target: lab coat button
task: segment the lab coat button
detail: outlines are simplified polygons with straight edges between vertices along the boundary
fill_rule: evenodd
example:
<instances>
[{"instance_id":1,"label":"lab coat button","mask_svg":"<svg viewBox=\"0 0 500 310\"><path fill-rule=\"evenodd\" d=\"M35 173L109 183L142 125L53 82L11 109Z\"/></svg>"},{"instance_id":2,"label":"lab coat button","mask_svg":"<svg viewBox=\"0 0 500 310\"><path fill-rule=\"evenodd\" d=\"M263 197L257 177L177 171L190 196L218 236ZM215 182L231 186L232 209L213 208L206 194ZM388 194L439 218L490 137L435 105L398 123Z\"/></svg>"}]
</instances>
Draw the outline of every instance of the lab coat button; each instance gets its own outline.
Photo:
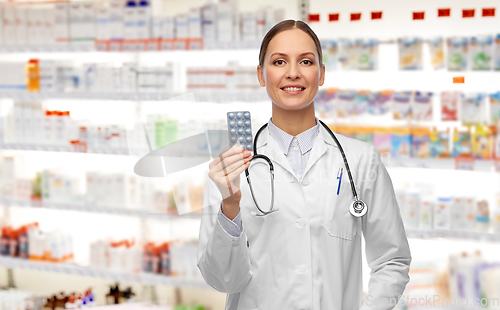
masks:
<instances>
[{"instance_id":1,"label":"lab coat button","mask_svg":"<svg viewBox=\"0 0 500 310\"><path fill-rule=\"evenodd\" d=\"M308 179L303 179L302 184L307 186L308 184L309 186L310 181L309 183Z\"/></svg>"},{"instance_id":2,"label":"lab coat button","mask_svg":"<svg viewBox=\"0 0 500 310\"><path fill-rule=\"evenodd\" d=\"M298 272L302 274L303 273L306 271L306 267L305 265L302 265L298 266Z\"/></svg>"},{"instance_id":3,"label":"lab coat button","mask_svg":"<svg viewBox=\"0 0 500 310\"><path fill-rule=\"evenodd\" d=\"M306 225L306 221L303 219L301 219L297 222L299 226L304 227Z\"/></svg>"}]
</instances>

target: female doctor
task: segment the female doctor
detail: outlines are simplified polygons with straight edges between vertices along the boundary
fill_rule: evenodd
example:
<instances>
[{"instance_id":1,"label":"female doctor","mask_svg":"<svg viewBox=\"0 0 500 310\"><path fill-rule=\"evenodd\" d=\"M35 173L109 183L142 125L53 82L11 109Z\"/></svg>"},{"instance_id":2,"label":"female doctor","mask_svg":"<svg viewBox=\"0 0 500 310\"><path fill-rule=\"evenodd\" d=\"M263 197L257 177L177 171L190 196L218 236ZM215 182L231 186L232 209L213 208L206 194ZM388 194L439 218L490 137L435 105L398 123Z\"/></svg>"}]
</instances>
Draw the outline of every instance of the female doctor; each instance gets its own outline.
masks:
<instances>
[{"instance_id":1,"label":"female doctor","mask_svg":"<svg viewBox=\"0 0 500 310\"><path fill-rule=\"evenodd\" d=\"M272 116L258 137L257 152L268 156L274 167L274 197L272 196L269 165L260 158L253 159L250 153L237 145L222 153L209 164L209 178L205 194L198 250L198 266L206 282L218 291L228 293L225 310L248 310L307 309L316 310L393 309L409 280L410 251L391 180L380 158L379 152L373 145L336 134L340 147L315 116L314 99L320 86L324 83L325 73L320 42L309 26L302 21L286 20L275 25L265 36L261 45L257 74L261 86L265 87L272 102ZM365 239L366 258L371 269L368 296L362 294L362 274L361 237L362 233ZM354 190L367 207L367 213L361 217L354 217L349 210L354 198ZM256 201L241 174L248 169ZM344 151L354 184L352 188L340 148ZM274 198L273 212L266 214L270 209Z\"/></svg>"}]
</instances>

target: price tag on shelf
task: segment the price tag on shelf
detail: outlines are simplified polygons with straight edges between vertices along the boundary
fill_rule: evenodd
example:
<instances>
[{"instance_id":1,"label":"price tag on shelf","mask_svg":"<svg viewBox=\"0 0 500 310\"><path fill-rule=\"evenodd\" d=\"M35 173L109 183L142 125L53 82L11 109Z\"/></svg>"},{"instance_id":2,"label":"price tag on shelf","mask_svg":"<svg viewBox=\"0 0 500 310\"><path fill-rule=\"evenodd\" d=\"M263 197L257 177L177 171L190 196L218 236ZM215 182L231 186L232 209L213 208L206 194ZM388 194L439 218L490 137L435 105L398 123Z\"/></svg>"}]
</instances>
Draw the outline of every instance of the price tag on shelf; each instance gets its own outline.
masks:
<instances>
[{"instance_id":1,"label":"price tag on shelf","mask_svg":"<svg viewBox=\"0 0 500 310\"><path fill-rule=\"evenodd\" d=\"M472 171L474 170L475 160L473 157L465 156L459 156L455 157L455 169L460 170L465 170Z\"/></svg>"},{"instance_id":2,"label":"price tag on shelf","mask_svg":"<svg viewBox=\"0 0 500 310\"><path fill-rule=\"evenodd\" d=\"M201 50L202 48L202 40L201 38L199 39L190 39L189 42L189 50Z\"/></svg>"},{"instance_id":3,"label":"price tag on shelf","mask_svg":"<svg viewBox=\"0 0 500 310\"><path fill-rule=\"evenodd\" d=\"M123 51L126 52L135 52L136 50L136 42L134 41L124 41L123 44Z\"/></svg>"},{"instance_id":4,"label":"price tag on shelf","mask_svg":"<svg viewBox=\"0 0 500 310\"><path fill-rule=\"evenodd\" d=\"M103 52L109 51L108 50L108 41L98 40L96 40L95 43L95 47L96 51Z\"/></svg>"},{"instance_id":5,"label":"price tag on shelf","mask_svg":"<svg viewBox=\"0 0 500 310\"><path fill-rule=\"evenodd\" d=\"M172 39L162 39L160 45L161 50L173 50L174 48L174 40Z\"/></svg>"},{"instance_id":6,"label":"price tag on shelf","mask_svg":"<svg viewBox=\"0 0 500 310\"><path fill-rule=\"evenodd\" d=\"M156 51L160 50L160 40L152 39L151 40L147 40L145 47L145 50L148 51Z\"/></svg>"},{"instance_id":7,"label":"price tag on shelf","mask_svg":"<svg viewBox=\"0 0 500 310\"><path fill-rule=\"evenodd\" d=\"M122 41L115 41L111 40L113 41L109 41L109 43L108 47L110 52L118 52L122 51Z\"/></svg>"},{"instance_id":8,"label":"price tag on shelf","mask_svg":"<svg viewBox=\"0 0 500 310\"><path fill-rule=\"evenodd\" d=\"M187 40L183 39L177 39L175 40L174 49L177 50L186 50L187 48Z\"/></svg>"}]
</instances>

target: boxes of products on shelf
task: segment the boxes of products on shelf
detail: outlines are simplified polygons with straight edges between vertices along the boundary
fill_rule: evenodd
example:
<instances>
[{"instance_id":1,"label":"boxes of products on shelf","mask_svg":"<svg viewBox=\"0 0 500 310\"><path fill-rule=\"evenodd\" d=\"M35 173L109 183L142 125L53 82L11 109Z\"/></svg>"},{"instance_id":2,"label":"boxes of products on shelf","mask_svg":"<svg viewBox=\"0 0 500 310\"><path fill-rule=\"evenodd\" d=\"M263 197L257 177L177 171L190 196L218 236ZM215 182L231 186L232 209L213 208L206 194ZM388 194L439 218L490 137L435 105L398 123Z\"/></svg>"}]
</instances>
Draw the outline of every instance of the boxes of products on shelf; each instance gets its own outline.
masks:
<instances>
[{"instance_id":1,"label":"boxes of products on shelf","mask_svg":"<svg viewBox=\"0 0 500 310\"><path fill-rule=\"evenodd\" d=\"M439 229L489 233L500 233L500 194L496 195L495 205L491 206L490 201L482 196L466 196L462 195L452 196L444 196L436 195L432 186L417 185L396 190L396 196L401 212L404 223L407 228L420 229Z\"/></svg>"},{"instance_id":2,"label":"boxes of products on shelf","mask_svg":"<svg viewBox=\"0 0 500 310\"><path fill-rule=\"evenodd\" d=\"M38 223L33 223L19 227L18 230L8 226L2 228L1 245L1 255L6 256L17 257L25 259L53 262L65 262L72 261L73 257L73 242L70 234L59 230L55 230L47 232L42 232L39 227Z\"/></svg>"},{"instance_id":3,"label":"boxes of products on shelf","mask_svg":"<svg viewBox=\"0 0 500 310\"><path fill-rule=\"evenodd\" d=\"M129 273L138 273L142 272L187 278L188 279L200 279L201 275L196 267L197 263L196 258L197 244L197 240L187 241L171 241L159 243L147 242L142 246L137 245L134 241L124 240L115 242L102 240L91 243L91 258L90 267L95 269Z\"/></svg>"}]
</instances>

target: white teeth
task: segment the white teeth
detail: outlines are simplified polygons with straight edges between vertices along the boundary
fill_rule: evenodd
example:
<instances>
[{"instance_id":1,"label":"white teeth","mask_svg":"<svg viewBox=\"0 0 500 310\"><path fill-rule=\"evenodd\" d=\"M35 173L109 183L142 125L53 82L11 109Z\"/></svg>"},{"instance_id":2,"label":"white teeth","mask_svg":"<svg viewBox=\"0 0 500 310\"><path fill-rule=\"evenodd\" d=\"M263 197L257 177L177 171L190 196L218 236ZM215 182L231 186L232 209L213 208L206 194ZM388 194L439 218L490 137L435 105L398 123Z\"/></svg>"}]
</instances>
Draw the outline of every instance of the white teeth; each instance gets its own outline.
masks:
<instances>
[{"instance_id":1,"label":"white teeth","mask_svg":"<svg viewBox=\"0 0 500 310\"><path fill-rule=\"evenodd\" d=\"M284 91L302 91L302 88L296 87L286 87L288 88L283 88Z\"/></svg>"}]
</instances>

